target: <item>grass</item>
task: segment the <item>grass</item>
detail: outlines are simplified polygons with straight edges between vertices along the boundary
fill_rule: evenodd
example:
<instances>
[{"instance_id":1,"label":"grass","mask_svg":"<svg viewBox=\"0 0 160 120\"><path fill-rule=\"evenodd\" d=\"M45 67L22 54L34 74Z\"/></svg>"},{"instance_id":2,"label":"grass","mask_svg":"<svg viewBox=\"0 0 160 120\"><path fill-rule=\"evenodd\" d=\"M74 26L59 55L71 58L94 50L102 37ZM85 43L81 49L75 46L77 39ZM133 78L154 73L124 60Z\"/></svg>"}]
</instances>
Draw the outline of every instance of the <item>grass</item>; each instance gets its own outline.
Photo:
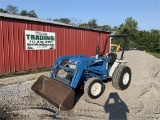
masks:
<instances>
[{"instance_id":1,"label":"grass","mask_svg":"<svg viewBox=\"0 0 160 120\"><path fill-rule=\"evenodd\" d=\"M0 88L1 87L5 86L5 84L0 84Z\"/></svg>"},{"instance_id":2,"label":"grass","mask_svg":"<svg viewBox=\"0 0 160 120\"><path fill-rule=\"evenodd\" d=\"M47 72L48 71L49 72L51 68L49 67L45 68L41 68L30 70L23 71L10 73L1 74L0 77L0 79L11 77L22 76L23 75L34 74L42 72ZM32 77L31 81L33 79Z\"/></svg>"},{"instance_id":3,"label":"grass","mask_svg":"<svg viewBox=\"0 0 160 120\"><path fill-rule=\"evenodd\" d=\"M148 52L150 54L154 56L155 57L160 59L160 53L156 53Z\"/></svg>"}]
</instances>

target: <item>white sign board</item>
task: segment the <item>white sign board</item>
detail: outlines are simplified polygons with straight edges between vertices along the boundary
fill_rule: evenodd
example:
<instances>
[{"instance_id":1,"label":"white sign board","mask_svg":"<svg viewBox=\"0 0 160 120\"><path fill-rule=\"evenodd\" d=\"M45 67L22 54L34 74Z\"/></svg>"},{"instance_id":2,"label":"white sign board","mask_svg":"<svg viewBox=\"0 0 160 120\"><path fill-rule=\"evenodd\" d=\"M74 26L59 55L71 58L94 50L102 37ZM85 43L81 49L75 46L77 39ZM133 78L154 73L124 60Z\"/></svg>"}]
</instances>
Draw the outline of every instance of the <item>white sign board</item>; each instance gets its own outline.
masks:
<instances>
[{"instance_id":1,"label":"white sign board","mask_svg":"<svg viewBox=\"0 0 160 120\"><path fill-rule=\"evenodd\" d=\"M37 31L25 30L25 42L26 50L38 50L51 49L55 49L55 33L53 32L49 32Z\"/></svg>"}]
</instances>

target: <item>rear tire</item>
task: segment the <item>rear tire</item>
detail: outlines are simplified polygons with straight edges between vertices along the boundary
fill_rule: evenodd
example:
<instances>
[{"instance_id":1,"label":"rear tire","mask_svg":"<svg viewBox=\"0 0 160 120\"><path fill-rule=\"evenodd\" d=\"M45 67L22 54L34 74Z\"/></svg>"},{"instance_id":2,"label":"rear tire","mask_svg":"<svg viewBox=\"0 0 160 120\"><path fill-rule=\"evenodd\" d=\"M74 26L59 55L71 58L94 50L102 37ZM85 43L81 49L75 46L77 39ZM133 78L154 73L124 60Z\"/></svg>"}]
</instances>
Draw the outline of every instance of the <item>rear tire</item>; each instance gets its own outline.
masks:
<instances>
[{"instance_id":1,"label":"rear tire","mask_svg":"<svg viewBox=\"0 0 160 120\"><path fill-rule=\"evenodd\" d=\"M93 77L94 78L89 78L86 82L84 86L84 92L86 96L93 99L97 99L99 97L103 94L105 89L105 85L103 84L102 80L101 80L97 78Z\"/></svg>"},{"instance_id":2,"label":"rear tire","mask_svg":"<svg viewBox=\"0 0 160 120\"><path fill-rule=\"evenodd\" d=\"M131 80L131 71L129 67L128 66L124 66L120 65L122 66L118 66L115 70L112 77L112 83L113 87L119 90L124 90L128 88L130 84Z\"/></svg>"}]
</instances>

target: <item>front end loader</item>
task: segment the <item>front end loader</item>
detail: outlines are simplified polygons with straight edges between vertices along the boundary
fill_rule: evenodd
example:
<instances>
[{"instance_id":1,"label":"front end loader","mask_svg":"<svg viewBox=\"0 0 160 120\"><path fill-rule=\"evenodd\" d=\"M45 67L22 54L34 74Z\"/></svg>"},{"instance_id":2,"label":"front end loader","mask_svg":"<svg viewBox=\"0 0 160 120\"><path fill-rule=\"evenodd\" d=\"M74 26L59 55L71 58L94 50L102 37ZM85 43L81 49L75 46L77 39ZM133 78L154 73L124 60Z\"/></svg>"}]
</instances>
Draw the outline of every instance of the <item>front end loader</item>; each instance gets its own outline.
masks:
<instances>
[{"instance_id":1,"label":"front end loader","mask_svg":"<svg viewBox=\"0 0 160 120\"><path fill-rule=\"evenodd\" d=\"M84 54L71 56L62 56L57 59L51 69L50 77L45 76L43 75L38 78L31 88L34 91L39 95L55 106L57 108L61 110L69 110L73 108L74 106L75 93L77 89L82 88L84 89L84 94L86 94L89 98L94 99L100 97L103 93L105 89L105 86L103 82L104 81L108 80L108 78L112 78L112 84L116 89L123 90L127 89L130 84L131 80L131 71L129 67L124 64L128 61L123 59L124 49L123 50L120 59L117 59L117 54L113 53L105 54L105 50L107 45L107 42L110 37L120 37L124 38L125 42L124 41L125 44L127 40L125 36L119 35L115 35L117 36L111 36L107 37L103 52L99 52L99 45L96 49L96 56L88 57Z\"/></svg>"}]
</instances>

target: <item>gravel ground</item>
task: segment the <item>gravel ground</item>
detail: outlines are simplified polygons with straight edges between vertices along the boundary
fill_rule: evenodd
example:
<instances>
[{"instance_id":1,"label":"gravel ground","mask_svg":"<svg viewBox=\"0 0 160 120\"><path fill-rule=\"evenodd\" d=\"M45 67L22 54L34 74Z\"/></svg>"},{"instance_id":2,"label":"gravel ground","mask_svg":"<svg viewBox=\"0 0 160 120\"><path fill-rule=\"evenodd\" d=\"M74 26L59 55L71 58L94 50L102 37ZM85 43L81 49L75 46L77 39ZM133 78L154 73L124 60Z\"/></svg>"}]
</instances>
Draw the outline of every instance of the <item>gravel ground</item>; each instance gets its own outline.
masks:
<instances>
[{"instance_id":1,"label":"gravel ground","mask_svg":"<svg viewBox=\"0 0 160 120\"><path fill-rule=\"evenodd\" d=\"M99 98L95 100L90 99L86 101L82 93L78 93L76 96L76 103L73 110L68 111L60 111L36 94L30 89L32 85L35 81L19 82L15 84L11 85L3 86L0 87L0 120L38 120L42 119L47 120L57 120L62 119L69 120L73 120L77 119L82 120L115 120L160 120L160 60L142 51L126 51L124 56L128 61L127 65L131 68L132 74L132 80L130 85L128 89L123 91L117 90L113 88L111 82L105 83L106 88L104 94ZM117 54L120 55L120 53Z\"/></svg>"}]
</instances>

